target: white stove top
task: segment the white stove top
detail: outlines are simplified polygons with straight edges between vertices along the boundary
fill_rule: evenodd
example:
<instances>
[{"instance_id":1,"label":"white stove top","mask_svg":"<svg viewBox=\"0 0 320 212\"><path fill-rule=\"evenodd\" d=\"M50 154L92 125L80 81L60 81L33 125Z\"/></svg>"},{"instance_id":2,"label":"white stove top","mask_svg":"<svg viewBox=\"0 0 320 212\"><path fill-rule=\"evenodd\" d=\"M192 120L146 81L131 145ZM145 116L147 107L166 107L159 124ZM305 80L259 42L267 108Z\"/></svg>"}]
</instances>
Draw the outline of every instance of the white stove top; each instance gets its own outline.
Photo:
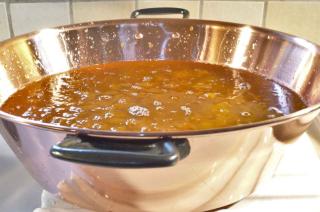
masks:
<instances>
[{"instance_id":1,"label":"white stove top","mask_svg":"<svg viewBox=\"0 0 320 212\"><path fill-rule=\"evenodd\" d=\"M267 211L297 211L320 212L320 206L320 128L316 122L307 132L301 136L297 142L287 145L281 158L272 158L268 165L274 166L276 170L269 180L260 183L254 193L242 201L226 209L220 210L218 212ZM35 212L62 212L81 211L75 207L65 203L46 192L42 194L42 207L40 203L41 190L39 185L30 177L8 149L8 147L0 140L1 155L0 156L0 184L1 188L0 199L0 211L9 211L13 212L17 211L31 211L35 208Z\"/></svg>"}]
</instances>

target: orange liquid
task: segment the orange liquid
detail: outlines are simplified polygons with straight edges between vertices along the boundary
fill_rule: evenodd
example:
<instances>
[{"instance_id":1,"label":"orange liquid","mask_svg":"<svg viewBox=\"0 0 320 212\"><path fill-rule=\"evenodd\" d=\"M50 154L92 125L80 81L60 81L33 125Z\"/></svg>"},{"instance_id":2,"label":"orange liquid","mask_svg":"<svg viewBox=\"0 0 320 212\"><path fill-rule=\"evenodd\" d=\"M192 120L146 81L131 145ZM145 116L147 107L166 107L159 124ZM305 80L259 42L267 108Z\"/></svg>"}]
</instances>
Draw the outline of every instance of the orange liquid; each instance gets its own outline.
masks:
<instances>
[{"instance_id":1,"label":"orange liquid","mask_svg":"<svg viewBox=\"0 0 320 212\"><path fill-rule=\"evenodd\" d=\"M30 84L15 93L2 105L1 109L8 113L29 119L66 126L118 131L165 131L198 130L224 127L261 121L285 115L306 107L301 98L292 91L281 85L250 72L214 65L190 62L172 61L151 61L147 62L117 62L92 66L46 77L41 80Z\"/></svg>"}]
</instances>

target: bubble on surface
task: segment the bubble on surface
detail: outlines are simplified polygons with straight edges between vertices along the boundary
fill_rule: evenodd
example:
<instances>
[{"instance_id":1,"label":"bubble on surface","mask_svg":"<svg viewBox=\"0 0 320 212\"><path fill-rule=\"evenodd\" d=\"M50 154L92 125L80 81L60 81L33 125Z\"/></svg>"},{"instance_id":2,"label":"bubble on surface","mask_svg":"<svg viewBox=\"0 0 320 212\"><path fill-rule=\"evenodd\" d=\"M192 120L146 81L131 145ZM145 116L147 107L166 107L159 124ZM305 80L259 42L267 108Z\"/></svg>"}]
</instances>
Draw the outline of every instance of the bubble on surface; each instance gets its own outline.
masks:
<instances>
[{"instance_id":1,"label":"bubble on surface","mask_svg":"<svg viewBox=\"0 0 320 212\"><path fill-rule=\"evenodd\" d=\"M192 113L191 108L187 106L184 105L179 108L183 111L184 111L185 115L188 116Z\"/></svg>"},{"instance_id":2,"label":"bubble on surface","mask_svg":"<svg viewBox=\"0 0 320 212\"><path fill-rule=\"evenodd\" d=\"M135 39L139 40L137 39L141 39L145 36L141 33L137 33L134 35Z\"/></svg>"},{"instance_id":3,"label":"bubble on surface","mask_svg":"<svg viewBox=\"0 0 320 212\"><path fill-rule=\"evenodd\" d=\"M141 127L140 132L145 132L147 129L147 127Z\"/></svg>"},{"instance_id":4,"label":"bubble on surface","mask_svg":"<svg viewBox=\"0 0 320 212\"><path fill-rule=\"evenodd\" d=\"M112 98L112 96L108 95L100 95L102 96L98 96L98 100L101 101L108 100Z\"/></svg>"},{"instance_id":5,"label":"bubble on surface","mask_svg":"<svg viewBox=\"0 0 320 212\"><path fill-rule=\"evenodd\" d=\"M129 119L125 121L125 125L128 125L126 126L131 125L136 125L136 119L132 118Z\"/></svg>"},{"instance_id":6,"label":"bubble on surface","mask_svg":"<svg viewBox=\"0 0 320 212\"><path fill-rule=\"evenodd\" d=\"M258 44L256 42L252 44L252 50L254 50L257 46Z\"/></svg>"},{"instance_id":7,"label":"bubble on surface","mask_svg":"<svg viewBox=\"0 0 320 212\"><path fill-rule=\"evenodd\" d=\"M162 104L160 101L154 100L153 103L154 106L161 106Z\"/></svg>"},{"instance_id":8,"label":"bubble on surface","mask_svg":"<svg viewBox=\"0 0 320 212\"><path fill-rule=\"evenodd\" d=\"M65 118L69 118L72 117L72 114L68 113L64 112L66 113L64 113L61 115Z\"/></svg>"},{"instance_id":9,"label":"bubble on surface","mask_svg":"<svg viewBox=\"0 0 320 212\"><path fill-rule=\"evenodd\" d=\"M93 118L94 121L97 121L102 120L102 117L98 115L95 115Z\"/></svg>"},{"instance_id":10,"label":"bubble on surface","mask_svg":"<svg viewBox=\"0 0 320 212\"><path fill-rule=\"evenodd\" d=\"M180 38L180 33L176 32L175 32L173 33L172 33L171 37L175 39Z\"/></svg>"},{"instance_id":11,"label":"bubble on surface","mask_svg":"<svg viewBox=\"0 0 320 212\"><path fill-rule=\"evenodd\" d=\"M149 48L153 48L153 46L154 46L152 42L148 42L148 46Z\"/></svg>"},{"instance_id":12,"label":"bubble on surface","mask_svg":"<svg viewBox=\"0 0 320 212\"><path fill-rule=\"evenodd\" d=\"M110 130L110 131L117 132L117 129L115 127L111 127Z\"/></svg>"},{"instance_id":13,"label":"bubble on surface","mask_svg":"<svg viewBox=\"0 0 320 212\"><path fill-rule=\"evenodd\" d=\"M104 118L107 119L112 118L114 116L113 113L109 112L107 112L104 114Z\"/></svg>"},{"instance_id":14,"label":"bubble on surface","mask_svg":"<svg viewBox=\"0 0 320 212\"><path fill-rule=\"evenodd\" d=\"M161 106L157 106L156 109L157 110L163 110L165 108Z\"/></svg>"},{"instance_id":15,"label":"bubble on surface","mask_svg":"<svg viewBox=\"0 0 320 212\"><path fill-rule=\"evenodd\" d=\"M26 110L28 111L25 111L22 115L22 117L28 117L32 116L33 112L32 114L32 108L30 107Z\"/></svg>"},{"instance_id":16,"label":"bubble on surface","mask_svg":"<svg viewBox=\"0 0 320 212\"><path fill-rule=\"evenodd\" d=\"M144 82L152 80L152 77L150 76L144 76L143 79Z\"/></svg>"},{"instance_id":17,"label":"bubble on surface","mask_svg":"<svg viewBox=\"0 0 320 212\"><path fill-rule=\"evenodd\" d=\"M241 90L248 90L252 87L251 86L249 83L245 82L241 82L240 84L239 82L238 88Z\"/></svg>"},{"instance_id":18,"label":"bubble on surface","mask_svg":"<svg viewBox=\"0 0 320 212\"><path fill-rule=\"evenodd\" d=\"M118 101L119 104L125 104L126 103L126 99L122 98L121 97Z\"/></svg>"},{"instance_id":19,"label":"bubble on surface","mask_svg":"<svg viewBox=\"0 0 320 212\"><path fill-rule=\"evenodd\" d=\"M141 90L142 88L142 87L137 85L133 85L130 87L137 90Z\"/></svg>"},{"instance_id":20,"label":"bubble on surface","mask_svg":"<svg viewBox=\"0 0 320 212\"><path fill-rule=\"evenodd\" d=\"M244 111L244 112L239 113L242 114L240 115L246 117L251 116L251 113L249 112Z\"/></svg>"},{"instance_id":21,"label":"bubble on surface","mask_svg":"<svg viewBox=\"0 0 320 212\"><path fill-rule=\"evenodd\" d=\"M128 111L131 115L136 116L149 116L150 114L149 110L147 108L136 105L134 106L132 106L128 108Z\"/></svg>"},{"instance_id":22,"label":"bubble on surface","mask_svg":"<svg viewBox=\"0 0 320 212\"><path fill-rule=\"evenodd\" d=\"M101 129L102 125L98 124L99 123L94 123L92 126L93 129Z\"/></svg>"}]
</instances>

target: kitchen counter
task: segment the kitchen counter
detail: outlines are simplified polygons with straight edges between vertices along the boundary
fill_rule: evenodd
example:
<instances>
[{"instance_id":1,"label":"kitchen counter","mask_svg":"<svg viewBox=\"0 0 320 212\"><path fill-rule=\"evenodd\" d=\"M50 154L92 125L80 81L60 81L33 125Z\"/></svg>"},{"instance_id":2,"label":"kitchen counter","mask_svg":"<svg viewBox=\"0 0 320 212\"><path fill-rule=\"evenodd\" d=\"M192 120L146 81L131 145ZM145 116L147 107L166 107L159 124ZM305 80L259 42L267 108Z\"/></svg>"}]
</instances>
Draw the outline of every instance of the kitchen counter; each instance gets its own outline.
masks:
<instances>
[{"instance_id":1,"label":"kitchen counter","mask_svg":"<svg viewBox=\"0 0 320 212\"><path fill-rule=\"evenodd\" d=\"M284 152L276 167L275 171L271 178L265 181L260 183L253 194L236 204L220 212L240 212L244 211L248 212L261 211L293 211L320 212L320 162L318 152L316 150L315 146L320 144L319 140L315 140L314 133L314 128L311 128L294 143L285 145Z\"/></svg>"}]
</instances>

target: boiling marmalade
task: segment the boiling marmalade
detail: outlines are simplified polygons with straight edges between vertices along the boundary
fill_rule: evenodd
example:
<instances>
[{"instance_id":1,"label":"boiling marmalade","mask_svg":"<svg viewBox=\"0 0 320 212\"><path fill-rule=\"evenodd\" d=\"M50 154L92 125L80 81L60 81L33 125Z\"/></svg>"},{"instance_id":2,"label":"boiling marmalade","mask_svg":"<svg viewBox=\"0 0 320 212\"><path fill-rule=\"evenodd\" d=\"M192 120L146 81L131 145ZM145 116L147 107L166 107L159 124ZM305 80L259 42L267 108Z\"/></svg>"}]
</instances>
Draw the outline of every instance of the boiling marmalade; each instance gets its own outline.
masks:
<instances>
[{"instance_id":1,"label":"boiling marmalade","mask_svg":"<svg viewBox=\"0 0 320 212\"><path fill-rule=\"evenodd\" d=\"M171 61L144 61L142 62L117 62L87 67L46 77L30 84L15 93L2 105L1 109L8 113L30 119L53 124L73 127L117 131L171 131L212 129L261 121L285 115L306 107L301 98L291 90L275 82L253 73L241 70L237 70L221 66L191 62Z\"/></svg>"}]
</instances>

